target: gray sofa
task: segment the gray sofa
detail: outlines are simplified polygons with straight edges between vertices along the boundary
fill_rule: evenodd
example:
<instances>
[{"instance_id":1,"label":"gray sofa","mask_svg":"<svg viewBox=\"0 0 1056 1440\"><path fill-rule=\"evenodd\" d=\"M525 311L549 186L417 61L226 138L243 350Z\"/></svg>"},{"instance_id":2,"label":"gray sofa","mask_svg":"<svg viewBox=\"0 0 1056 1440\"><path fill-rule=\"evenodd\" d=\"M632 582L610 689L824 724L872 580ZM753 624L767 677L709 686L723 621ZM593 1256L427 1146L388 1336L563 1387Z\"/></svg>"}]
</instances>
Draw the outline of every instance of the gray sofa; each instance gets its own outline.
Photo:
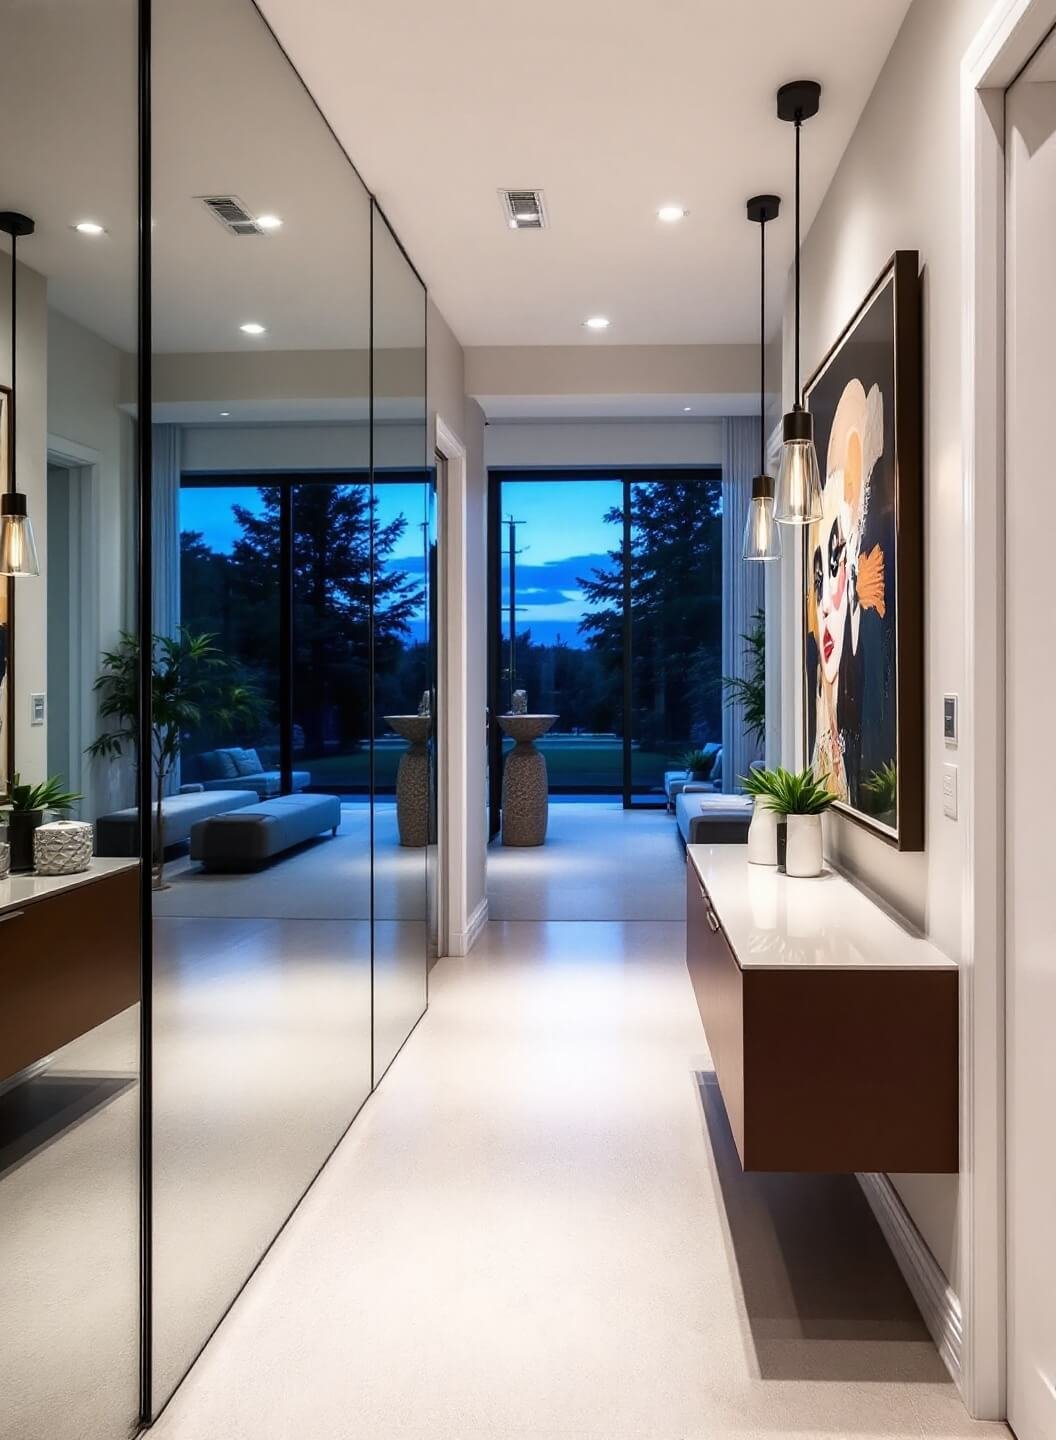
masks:
<instances>
[{"instance_id":1,"label":"gray sofa","mask_svg":"<svg viewBox=\"0 0 1056 1440\"><path fill-rule=\"evenodd\" d=\"M242 788L176 794L164 797L162 803L162 842L165 849L187 841L195 824L205 818L252 805L255 801L252 789ZM96 854L108 857L133 857L139 854L139 811L135 806L99 817L96 822Z\"/></svg>"},{"instance_id":2,"label":"gray sofa","mask_svg":"<svg viewBox=\"0 0 1056 1440\"><path fill-rule=\"evenodd\" d=\"M181 781L186 784L198 784L206 791L239 789L255 793L259 801L278 795L281 788L281 773L279 769L267 768L257 749L246 749L231 746L219 748L185 758L181 764ZM311 772L295 769L291 775L293 792L303 792L311 782Z\"/></svg>"},{"instance_id":3,"label":"gray sofa","mask_svg":"<svg viewBox=\"0 0 1056 1440\"><path fill-rule=\"evenodd\" d=\"M190 859L200 862L206 870L237 872L256 869L283 852L329 829L336 836L341 817L340 799L335 796L315 794L296 794L274 797L267 801L242 807L233 813L217 815L201 820L192 827L190 835Z\"/></svg>"}]
</instances>

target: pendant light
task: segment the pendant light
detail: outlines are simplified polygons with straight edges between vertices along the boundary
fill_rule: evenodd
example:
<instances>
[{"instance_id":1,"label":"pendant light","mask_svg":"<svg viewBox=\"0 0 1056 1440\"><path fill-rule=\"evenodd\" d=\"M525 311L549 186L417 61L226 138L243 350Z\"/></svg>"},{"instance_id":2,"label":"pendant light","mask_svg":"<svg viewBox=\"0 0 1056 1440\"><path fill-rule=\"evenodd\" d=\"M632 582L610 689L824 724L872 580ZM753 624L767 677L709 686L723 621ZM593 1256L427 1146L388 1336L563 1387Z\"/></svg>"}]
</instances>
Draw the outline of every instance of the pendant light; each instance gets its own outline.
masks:
<instances>
[{"instance_id":1,"label":"pendant light","mask_svg":"<svg viewBox=\"0 0 1056 1440\"><path fill-rule=\"evenodd\" d=\"M760 460L759 471L752 481L752 492L745 527L742 556L745 561L766 561L779 559L781 552L780 532L774 516L774 481L766 472L765 405L765 227L768 220L777 218L780 207L780 198L771 194L751 197L747 203L747 218L760 226Z\"/></svg>"},{"instance_id":2,"label":"pendant light","mask_svg":"<svg viewBox=\"0 0 1056 1440\"><path fill-rule=\"evenodd\" d=\"M9 487L0 499L0 576L18 577L39 575L39 566L32 524L28 514L25 494L16 489L16 453L17 394L16 375L17 347L17 239L34 234L35 224L31 218L17 212L0 212L0 231L11 236L11 308L10 312L11 354Z\"/></svg>"},{"instance_id":3,"label":"pendant light","mask_svg":"<svg viewBox=\"0 0 1056 1440\"><path fill-rule=\"evenodd\" d=\"M800 365L801 326L800 321L801 272L800 214L801 208L801 174L800 151L802 122L819 113L821 85L813 81L798 81L781 86L777 96L777 117L795 126L795 259L794 276L795 304L794 335L795 357L795 397L793 409L783 417L783 446L775 509L776 520L784 524L804 525L821 518L820 476L814 440L813 416L803 407Z\"/></svg>"}]
</instances>

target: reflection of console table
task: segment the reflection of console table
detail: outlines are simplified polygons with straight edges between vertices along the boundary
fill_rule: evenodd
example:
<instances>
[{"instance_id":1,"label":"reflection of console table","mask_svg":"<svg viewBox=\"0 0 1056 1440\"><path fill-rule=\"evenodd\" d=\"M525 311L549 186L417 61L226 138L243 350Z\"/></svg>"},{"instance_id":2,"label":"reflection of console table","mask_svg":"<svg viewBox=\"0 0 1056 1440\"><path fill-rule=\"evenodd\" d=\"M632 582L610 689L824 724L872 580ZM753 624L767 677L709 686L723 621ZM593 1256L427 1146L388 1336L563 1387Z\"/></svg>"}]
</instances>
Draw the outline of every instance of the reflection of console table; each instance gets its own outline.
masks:
<instances>
[{"instance_id":1,"label":"reflection of console table","mask_svg":"<svg viewBox=\"0 0 1056 1440\"><path fill-rule=\"evenodd\" d=\"M137 861L95 859L89 872L62 877L14 876L0 883L0 1082L33 1064L140 1000L139 869Z\"/></svg>"},{"instance_id":2,"label":"reflection of console table","mask_svg":"<svg viewBox=\"0 0 1056 1440\"><path fill-rule=\"evenodd\" d=\"M958 1168L958 967L929 941L907 930L842 876L830 872L819 879L791 879L769 867L747 865L743 846L688 846L687 964L734 1139L744 1170L803 1172L956 1172Z\"/></svg>"},{"instance_id":3,"label":"reflection of console table","mask_svg":"<svg viewBox=\"0 0 1056 1440\"><path fill-rule=\"evenodd\" d=\"M506 714L497 716L498 723L505 734L516 742L514 748L506 755L503 769L501 802L502 814L502 843L507 846L525 847L543 845L546 836L548 816L548 778L545 757L532 743L551 729L558 717L553 715Z\"/></svg>"},{"instance_id":4,"label":"reflection of console table","mask_svg":"<svg viewBox=\"0 0 1056 1440\"><path fill-rule=\"evenodd\" d=\"M397 735L409 742L408 748L400 758L396 779L397 820L400 843L406 847L419 848L427 845L429 826L429 755L426 742L431 732L432 721L430 716L412 715L386 715L385 720Z\"/></svg>"}]
</instances>

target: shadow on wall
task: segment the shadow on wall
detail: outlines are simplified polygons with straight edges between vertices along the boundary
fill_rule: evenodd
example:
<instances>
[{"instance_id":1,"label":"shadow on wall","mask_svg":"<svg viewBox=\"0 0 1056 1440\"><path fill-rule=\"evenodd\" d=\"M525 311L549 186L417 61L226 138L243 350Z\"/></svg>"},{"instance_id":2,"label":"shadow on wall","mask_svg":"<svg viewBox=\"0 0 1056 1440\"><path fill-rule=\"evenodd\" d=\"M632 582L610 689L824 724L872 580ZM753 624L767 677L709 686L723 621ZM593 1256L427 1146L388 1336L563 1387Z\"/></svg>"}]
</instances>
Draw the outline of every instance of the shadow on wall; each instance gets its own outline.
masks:
<instances>
[{"instance_id":1,"label":"shadow on wall","mask_svg":"<svg viewBox=\"0 0 1056 1440\"><path fill-rule=\"evenodd\" d=\"M743 1173L714 1073L697 1074L697 1083L716 1181L721 1191L726 1222L727 1253L739 1277L748 1329L762 1379L849 1382L934 1383L950 1379L854 1175Z\"/></svg>"}]
</instances>

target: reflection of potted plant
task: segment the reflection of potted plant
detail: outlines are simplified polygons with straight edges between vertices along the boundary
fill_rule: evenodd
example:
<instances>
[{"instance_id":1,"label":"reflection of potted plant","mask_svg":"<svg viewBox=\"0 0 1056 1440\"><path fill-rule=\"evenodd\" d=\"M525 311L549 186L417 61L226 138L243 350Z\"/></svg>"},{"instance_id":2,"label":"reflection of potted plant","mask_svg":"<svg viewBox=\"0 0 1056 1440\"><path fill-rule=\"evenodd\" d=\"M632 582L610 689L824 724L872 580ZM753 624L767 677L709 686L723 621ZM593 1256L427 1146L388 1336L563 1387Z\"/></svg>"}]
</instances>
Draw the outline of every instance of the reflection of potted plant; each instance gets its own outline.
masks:
<instances>
[{"instance_id":1,"label":"reflection of potted plant","mask_svg":"<svg viewBox=\"0 0 1056 1440\"><path fill-rule=\"evenodd\" d=\"M33 870L33 833L42 822L45 811L65 813L82 797L78 794L64 791L60 777L55 775L35 786L21 783L20 775L15 773L2 804L7 809L8 837L10 848L10 867L13 872Z\"/></svg>"},{"instance_id":2,"label":"reflection of potted plant","mask_svg":"<svg viewBox=\"0 0 1056 1440\"><path fill-rule=\"evenodd\" d=\"M862 782L861 786L864 810L879 819L894 825L897 813L897 789L898 781L896 762L892 761L871 772Z\"/></svg>"},{"instance_id":3,"label":"reflection of potted plant","mask_svg":"<svg viewBox=\"0 0 1056 1440\"><path fill-rule=\"evenodd\" d=\"M181 626L177 637L153 635L151 701L154 821L152 878L156 889L164 884L163 803L166 782L179 757L181 732L199 727L204 711L220 731L257 723L262 705L257 690L237 677L233 663L213 645L214 634L195 635ZM138 740L139 687L139 639L123 632L117 649L102 655L102 671L93 688L102 696L98 711L103 718L117 722L117 727L101 735L86 748L89 756L121 757L127 748L135 753Z\"/></svg>"},{"instance_id":4,"label":"reflection of potted plant","mask_svg":"<svg viewBox=\"0 0 1056 1440\"><path fill-rule=\"evenodd\" d=\"M761 803L787 821L787 838L785 870L790 877L815 878L822 873L822 837L821 816L832 804L837 796L827 787L828 775L817 778L809 767L797 773L780 768L768 773L767 789Z\"/></svg>"},{"instance_id":5,"label":"reflection of potted plant","mask_svg":"<svg viewBox=\"0 0 1056 1440\"><path fill-rule=\"evenodd\" d=\"M692 749L686 753L682 760L689 781L700 782L708 781L714 768L715 758L715 752L709 752L699 749Z\"/></svg>"}]
</instances>

